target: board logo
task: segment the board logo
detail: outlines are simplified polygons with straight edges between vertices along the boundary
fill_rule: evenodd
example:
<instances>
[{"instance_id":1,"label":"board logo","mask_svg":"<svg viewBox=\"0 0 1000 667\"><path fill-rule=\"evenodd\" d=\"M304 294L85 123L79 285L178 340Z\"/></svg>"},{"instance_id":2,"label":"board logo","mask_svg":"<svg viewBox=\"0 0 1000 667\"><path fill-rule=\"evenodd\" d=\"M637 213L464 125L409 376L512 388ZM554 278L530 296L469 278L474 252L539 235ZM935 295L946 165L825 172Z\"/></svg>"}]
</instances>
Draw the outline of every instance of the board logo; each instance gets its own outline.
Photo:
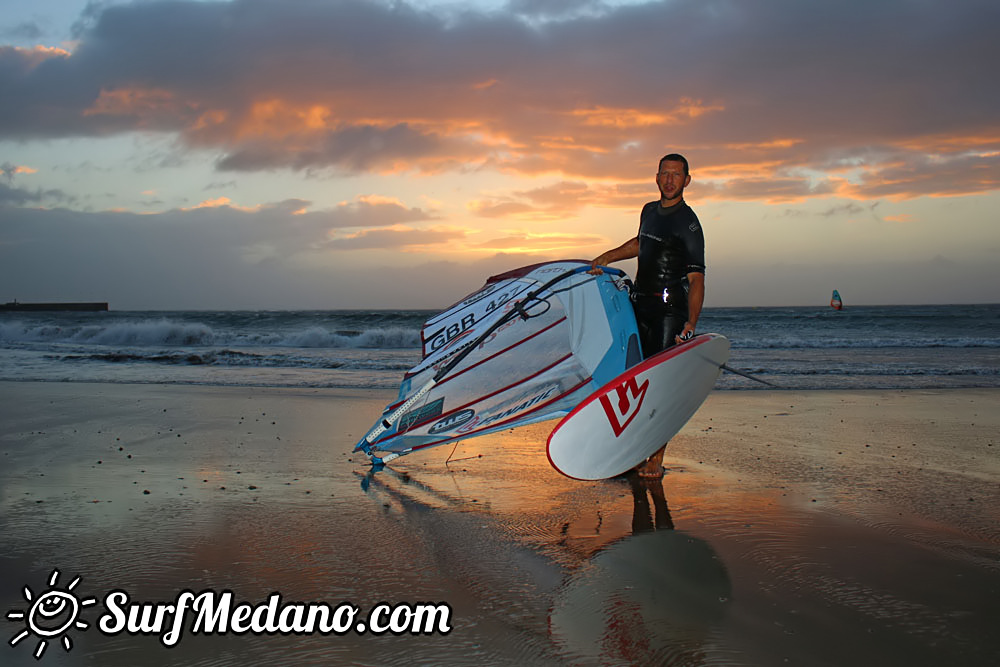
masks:
<instances>
[{"instance_id":1,"label":"board logo","mask_svg":"<svg viewBox=\"0 0 1000 667\"><path fill-rule=\"evenodd\" d=\"M440 420L430 427L428 433L432 435L443 433L456 428L470 421L475 415L475 411L471 409L465 409L450 415Z\"/></svg>"},{"instance_id":2,"label":"board logo","mask_svg":"<svg viewBox=\"0 0 1000 667\"><path fill-rule=\"evenodd\" d=\"M640 386L634 376L625 381L617 387L601 396L600 401L616 438L624 431L640 410L649 385L648 379ZM611 396L613 392L616 400L612 401Z\"/></svg>"}]
</instances>

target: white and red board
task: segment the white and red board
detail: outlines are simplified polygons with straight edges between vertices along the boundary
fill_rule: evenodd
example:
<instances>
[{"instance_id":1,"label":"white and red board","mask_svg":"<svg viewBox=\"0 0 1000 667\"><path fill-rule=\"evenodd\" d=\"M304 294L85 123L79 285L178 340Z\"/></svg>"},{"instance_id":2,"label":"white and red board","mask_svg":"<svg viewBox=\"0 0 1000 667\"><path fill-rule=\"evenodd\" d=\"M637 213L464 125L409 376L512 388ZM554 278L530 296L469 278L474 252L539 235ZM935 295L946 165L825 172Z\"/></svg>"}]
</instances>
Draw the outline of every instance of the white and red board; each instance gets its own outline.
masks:
<instances>
[{"instance_id":1,"label":"white and red board","mask_svg":"<svg viewBox=\"0 0 1000 667\"><path fill-rule=\"evenodd\" d=\"M550 463L558 471L571 478L587 480L605 479L628 471L653 454L680 430L699 408L712 389L723 365L728 361L730 345L728 339L719 334L707 333L663 351L630 368L590 395L558 423L548 438L547 452Z\"/></svg>"}]
</instances>

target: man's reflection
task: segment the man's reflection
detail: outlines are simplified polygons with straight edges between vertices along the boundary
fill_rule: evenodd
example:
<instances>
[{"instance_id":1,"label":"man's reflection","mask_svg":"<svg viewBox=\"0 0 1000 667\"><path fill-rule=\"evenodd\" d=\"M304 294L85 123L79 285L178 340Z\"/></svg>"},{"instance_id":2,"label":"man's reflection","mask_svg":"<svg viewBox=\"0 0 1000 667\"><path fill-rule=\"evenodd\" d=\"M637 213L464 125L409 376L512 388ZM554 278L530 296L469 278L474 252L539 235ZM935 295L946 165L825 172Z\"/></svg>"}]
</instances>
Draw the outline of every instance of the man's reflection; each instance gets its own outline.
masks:
<instances>
[{"instance_id":1,"label":"man's reflection","mask_svg":"<svg viewBox=\"0 0 1000 667\"><path fill-rule=\"evenodd\" d=\"M725 566L707 542L683 530L676 530L665 495L662 479L644 479L630 472L625 478L632 492L632 533L600 548L563 583L556 595L550 617L551 634L561 654L572 662L600 664L704 664L706 641L725 616L731 594L731 584Z\"/></svg>"},{"instance_id":2,"label":"man's reflection","mask_svg":"<svg viewBox=\"0 0 1000 667\"><path fill-rule=\"evenodd\" d=\"M671 530L675 528L664 493L662 478L643 478L633 471L627 474L633 497L633 513L632 526L633 534L655 530Z\"/></svg>"}]
</instances>

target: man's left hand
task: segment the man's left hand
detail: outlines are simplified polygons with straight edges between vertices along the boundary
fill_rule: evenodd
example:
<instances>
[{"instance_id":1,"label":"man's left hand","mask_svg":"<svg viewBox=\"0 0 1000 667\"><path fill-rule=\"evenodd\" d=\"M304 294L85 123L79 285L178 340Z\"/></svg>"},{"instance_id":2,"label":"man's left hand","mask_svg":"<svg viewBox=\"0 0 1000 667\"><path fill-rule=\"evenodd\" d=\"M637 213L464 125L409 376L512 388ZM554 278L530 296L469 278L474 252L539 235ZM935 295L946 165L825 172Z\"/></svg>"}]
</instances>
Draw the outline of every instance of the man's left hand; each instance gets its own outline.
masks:
<instances>
[{"instance_id":1,"label":"man's left hand","mask_svg":"<svg viewBox=\"0 0 1000 667\"><path fill-rule=\"evenodd\" d=\"M679 335L675 336L675 343L679 344L690 340L694 337L694 333L695 327L690 322L686 322L682 331Z\"/></svg>"}]
</instances>

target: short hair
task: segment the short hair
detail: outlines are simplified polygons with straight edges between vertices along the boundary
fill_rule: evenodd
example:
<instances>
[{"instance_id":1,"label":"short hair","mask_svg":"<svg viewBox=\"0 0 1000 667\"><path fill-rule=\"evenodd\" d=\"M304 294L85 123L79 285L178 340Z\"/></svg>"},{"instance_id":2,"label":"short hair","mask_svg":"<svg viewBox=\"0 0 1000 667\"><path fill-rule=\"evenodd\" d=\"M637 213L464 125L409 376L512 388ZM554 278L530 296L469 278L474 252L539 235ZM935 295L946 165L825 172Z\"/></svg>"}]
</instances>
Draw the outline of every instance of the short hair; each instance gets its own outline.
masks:
<instances>
[{"instance_id":1,"label":"short hair","mask_svg":"<svg viewBox=\"0 0 1000 667\"><path fill-rule=\"evenodd\" d=\"M674 161L681 162L684 167L684 172L685 176L689 175L689 165L687 159L683 156L677 153L670 153L661 158L658 165L658 170L661 168L664 161Z\"/></svg>"}]
</instances>

